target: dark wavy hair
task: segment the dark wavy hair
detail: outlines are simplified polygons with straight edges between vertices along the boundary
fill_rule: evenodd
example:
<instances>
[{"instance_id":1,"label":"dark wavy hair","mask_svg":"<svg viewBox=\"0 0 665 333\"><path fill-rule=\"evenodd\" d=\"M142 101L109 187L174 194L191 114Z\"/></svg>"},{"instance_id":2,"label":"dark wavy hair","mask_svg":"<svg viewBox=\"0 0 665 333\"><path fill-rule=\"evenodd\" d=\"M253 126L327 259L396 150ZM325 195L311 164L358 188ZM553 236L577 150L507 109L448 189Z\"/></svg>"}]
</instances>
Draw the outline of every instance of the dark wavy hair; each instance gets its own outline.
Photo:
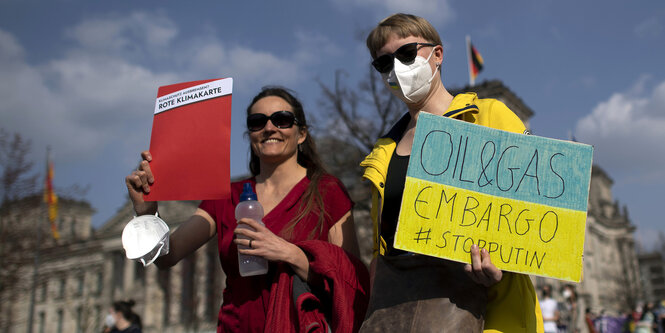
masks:
<instances>
[{"instance_id":1,"label":"dark wavy hair","mask_svg":"<svg viewBox=\"0 0 665 333\"><path fill-rule=\"evenodd\" d=\"M132 307L135 305L135 301L130 299L126 301L119 301L113 302L112 306L115 311L121 313L124 318L133 324L142 329L142 325L140 316L132 311Z\"/></svg>"},{"instance_id":2,"label":"dark wavy hair","mask_svg":"<svg viewBox=\"0 0 665 333\"><path fill-rule=\"evenodd\" d=\"M323 234L325 213L323 200L318 188L321 179L327 172L324 167L318 154L315 143L308 130L308 126L302 104L294 95L291 91L283 87L269 86L262 89L253 99L247 108L247 115L249 115L254 104L263 98L271 96L278 97L285 101L290 105L297 120L298 126L300 130L306 133L305 141L299 145L297 156L297 163L307 169L307 176L310 182L302 198L299 211L293 220L289 222L282 235L290 239L294 229L299 221L310 213L318 214L318 222L315 228L309 232L308 238L312 239ZM259 158L250 146L250 154L249 169L253 176L260 174L260 162Z\"/></svg>"}]
</instances>

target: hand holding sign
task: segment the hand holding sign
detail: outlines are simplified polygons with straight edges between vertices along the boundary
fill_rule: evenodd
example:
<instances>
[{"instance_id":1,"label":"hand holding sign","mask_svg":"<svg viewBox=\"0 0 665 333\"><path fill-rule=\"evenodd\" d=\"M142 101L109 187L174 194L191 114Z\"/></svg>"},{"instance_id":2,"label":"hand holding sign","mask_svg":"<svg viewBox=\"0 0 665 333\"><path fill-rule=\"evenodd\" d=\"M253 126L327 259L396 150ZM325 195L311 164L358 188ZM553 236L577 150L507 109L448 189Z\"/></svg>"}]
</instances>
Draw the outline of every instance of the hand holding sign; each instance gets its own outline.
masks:
<instances>
[{"instance_id":1,"label":"hand holding sign","mask_svg":"<svg viewBox=\"0 0 665 333\"><path fill-rule=\"evenodd\" d=\"M471 259L472 263L465 265L464 269L468 276L476 283L489 287L501 281L504 273L491 262L491 257L486 249L479 249L478 245L475 244L471 246Z\"/></svg>"},{"instance_id":2,"label":"hand holding sign","mask_svg":"<svg viewBox=\"0 0 665 333\"><path fill-rule=\"evenodd\" d=\"M587 145L507 132L421 112L416 131L407 176L395 241L395 248L469 263L472 243L486 249L494 264L500 269L579 282L581 277L586 211L591 170L592 147Z\"/></svg>"},{"instance_id":3,"label":"hand holding sign","mask_svg":"<svg viewBox=\"0 0 665 333\"><path fill-rule=\"evenodd\" d=\"M128 190L129 197L132 202L135 211L137 215L151 215L156 213L158 208L156 202L146 202L143 197L144 194L150 192L150 187L154 182L154 177L150 168L150 163L152 160L152 156L148 150L141 153L142 160L138 168L125 178L126 185Z\"/></svg>"}]
</instances>

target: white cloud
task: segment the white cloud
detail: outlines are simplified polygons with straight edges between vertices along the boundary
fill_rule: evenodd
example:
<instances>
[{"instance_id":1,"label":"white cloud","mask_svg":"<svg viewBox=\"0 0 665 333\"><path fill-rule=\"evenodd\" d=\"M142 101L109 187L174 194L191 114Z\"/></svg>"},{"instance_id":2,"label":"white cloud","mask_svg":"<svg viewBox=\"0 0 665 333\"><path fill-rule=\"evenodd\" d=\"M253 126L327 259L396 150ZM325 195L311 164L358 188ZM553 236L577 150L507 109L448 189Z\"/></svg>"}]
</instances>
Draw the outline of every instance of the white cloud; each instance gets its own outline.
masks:
<instances>
[{"instance_id":1,"label":"white cloud","mask_svg":"<svg viewBox=\"0 0 665 333\"><path fill-rule=\"evenodd\" d=\"M665 29L662 23L657 19L652 17L643 21L634 28L634 33L640 38L655 38L660 37Z\"/></svg>"},{"instance_id":2,"label":"white cloud","mask_svg":"<svg viewBox=\"0 0 665 333\"><path fill-rule=\"evenodd\" d=\"M116 154L121 154L121 150L137 151L147 145L154 99L158 86L183 81L226 76L234 76L238 88L275 84L290 85L309 78L308 69L323 62L306 49L313 48L334 52L335 46L324 37L311 33L298 33L293 53L279 56L266 50L258 50L240 45L230 45L211 35L194 39L178 38L178 26L165 15L136 12L121 16L109 16L87 19L66 30L65 35L73 42L69 49L52 53L62 55L37 63L28 63L27 52L12 34L0 29L0 76L6 79L0 81L0 126L12 132L19 132L33 141L33 151L39 151L48 143L58 152L58 158L72 162L96 159L111 150ZM123 164L131 167L137 161L132 154L132 159Z\"/></svg>"},{"instance_id":3,"label":"white cloud","mask_svg":"<svg viewBox=\"0 0 665 333\"><path fill-rule=\"evenodd\" d=\"M3 62L7 61L11 61L19 59L23 56L24 52L23 48L19 44L14 37L14 36L0 29L0 45L2 45L2 48L0 48L0 58Z\"/></svg>"},{"instance_id":4,"label":"white cloud","mask_svg":"<svg viewBox=\"0 0 665 333\"><path fill-rule=\"evenodd\" d=\"M295 57L300 51L296 50L293 55L281 57L267 51L253 49L238 45L227 45L217 38L209 36L190 41L176 57L189 77L214 77L221 76L234 78L234 87L242 89L269 84L277 84L290 85L305 77L307 64L299 63Z\"/></svg>"},{"instance_id":5,"label":"white cloud","mask_svg":"<svg viewBox=\"0 0 665 333\"><path fill-rule=\"evenodd\" d=\"M573 80L572 86L576 89L588 89L596 87L598 83L596 77L591 75L583 75L579 77L574 81Z\"/></svg>"},{"instance_id":6,"label":"white cloud","mask_svg":"<svg viewBox=\"0 0 665 333\"><path fill-rule=\"evenodd\" d=\"M405 13L417 15L426 19L435 26L440 25L444 25L453 21L456 15L450 4L450 0L366 0L362 1L350 0L331 0L333 4L342 9L348 9L359 8L370 9L375 13L381 16L374 19L377 21L391 14L398 13Z\"/></svg>"},{"instance_id":7,"label":"white cloud","mask_svg":"<svg viewBox=\"0 0 665 333\"><path fill-rule=\"evenodd\" d=\"M48 143L57 149L58 156L66 160L77 159L85 159L112 142L119 143L135 137L126 125L132 122L143 107L150 110L153 105L147 97L155 94L155 87L158 82L168 82L176 78L171 74L156 74L142 67L128 63L116 58L104 58L87 54L80 50L74 55L36 66L29 65L21 56L24 52L20 45L12 44L12 39L7 39L7 32L0 32L0 49L13 49L12 54L5 52L0 57L0 74L11 79L0 82L0 98L3 102L0 106L0 123L6 130L18 132L32 140L37 150Z\"/></svg>"},{"instance_id":8,"label":"white cloud","mask_svg":"<svg viewBox=\"0 0 665 333\"><path fill-rule=\"evenodd\" d=\"M184 47L185 51L178 55L180 62L187 64L192 72L199 73L204 76L213 74L235 77L234 85L241 88L260 86L267 84L278 84L290 86L299 82L312 79L308 69L322 63L325 56L338 56L342 51L329 38L315 32L296 31L293 52L285 55L281 56L262 50L258 50L240 45L227 45L214 36L200 37L191 41Z\"/></svg>"},{"instance_id":9,"label":"white cloud","mask_svg":"<svg viewBox=\"0 0 665 333\"><path fill-rule=\"evenodd\" d=\"M609 99L600 103L587 115L578 121L575 132L578 140L595 146L594 161L601 165L611 166L615 178L630 182L645 183L665 183L665 179L662 175L662 167L665 163L665 111L665 81L656 84L651 92L646 91L645 84L645 79L641 79L627 91L613 94Z\"/></svg>"},{"instance_id":10,"label":"white cloud","mask_svg":"<svg viewBox=\"0 0 665 333\"><path fill-rule=\"evenodd\" d=\"M550 31L550 35L553 39L557 41L561 41L564 39L561 31L559 27L557 26L550 26L549 31Z\"/></svg>"},{"instance_id":11,"label":"white cloud","mask_svg":"<svg viewBox=\"0 0 665 333\"><path fill-rule=\"evenodd\" d=\"M297 43L297 49L293 58L300 63L307 65L316 63L318 57L319 59L322 55L332 57L339 56L343 51L327 37L318 33L310 31L304 31L300 30L295 32L295 36Z\"/></svg>"},{"instance_id":12,"label":"white cloud","mask_svg":"<svg viewBox=\"0 0 665 333\"><path fill-rule=\"evenodd\" d=\"M238 77L245 77L249 80L257 80L259 79L265 83L270 82L282 82L289 83L293 82L300 77L300 71L299 64L286 59L282 59L268 52L262 52L242 47L238 47L230 50L230 62L227 66L235 73L242 74Z\"/></svg>"},{"instance_id":13,"label":"white cloud","mask_svg":"<svg viewBox=\"0 0 665 333\"><path fill-rule=\"evenodd\" d=\"M191 59L186 60L191 61L191 65L198 68L203 71L214 70L215 72L228 61L227 49L218 41L213 39L206 42L200 43L193 49L197 50L191 55Z\"/></svg>"},{"instance_id":14,"label":"white cloud","mask_svg":"<svg viewBox=\"0 0 665 333\"><path fill-rule=\"evenodd\" d=\"M161 14L150 14L143 12L135 12L128 15L111 15L104 17L88 19L67 30L66 35L77 42L83 48L89 51L116 52L128 53L140 51L144 51L166 46L177 36L178 31L173 21Z\"/></svg>"}]
</instances>

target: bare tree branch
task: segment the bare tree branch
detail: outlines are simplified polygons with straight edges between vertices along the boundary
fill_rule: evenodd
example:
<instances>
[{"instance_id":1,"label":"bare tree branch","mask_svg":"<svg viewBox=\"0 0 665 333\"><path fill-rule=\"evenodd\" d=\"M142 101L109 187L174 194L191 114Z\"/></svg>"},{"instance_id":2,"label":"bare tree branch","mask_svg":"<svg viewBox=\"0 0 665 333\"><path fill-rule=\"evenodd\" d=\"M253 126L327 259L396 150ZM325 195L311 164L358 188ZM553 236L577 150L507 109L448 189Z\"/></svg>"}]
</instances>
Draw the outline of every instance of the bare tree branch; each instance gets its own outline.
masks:
<instances>
[{"instance_id":1,"label":"bare tree branch","mask_svg":"<svg viewBox=\"0 0 665 333\"><path fill-rule=\"evenodd\" d=\"M28 197L35 193L37 175L29 175L34 164L26 159L31 149L31 141L25 141L18 132L12 135L0 128L0 268L0 295L16 284L18 280L17 272L19 268L30 256L25 252L34 245L34 231L19 223L25 213L25 200L18 200L19 198Z\"/></svg>"},{"instance_id":2,"label":"bare tree branch","mask_svg":"<svg viewBox=\"0 0 665 333\"><path fill-rule=\"evenodd\" d=\"M372 98L370 102L373 106L380 123L377 129L379 135L388 131L389 129L405 111L403 105L393 94L387 93L381 79L372 66L368 66L368 80L360 83L361 90L368 92Z\"/></svg>"},{"instance_id":3,"label":"bare tree branch","mask_svg":"<svg viewBox=\"0 0 665 333\"><path fill-rule=\"evenodd\" d=\"M342 76L346 73L341 70L336 71L332 89L321 81L317 80L322 92L321 105L339 117L335 120L340 120L348 137L345 141L358 147L367 153L372 149L375 141L381 134L385 133L405 110L393 95L385 91L379 76L369 65L367 78L359 83L357 89L351 89L343 83ZM339 129L330 126L326 135L339 135Z\"/></svg>"},{"instance_id":4,"label":"bare tree branch","mask_svg":"<svg viewBox=\"0 0 665 333\"><path fill-rule=\"evenodd\" d=\"M366 77L353 88L346 84L344 80L346 73L341 70L335 72L334 82L330 84L317 80L321 90L321 97L319 103L330 117L326 118L317 137L317 144L322 152L321 156L329 171L343 181L352 199L356 204L355 220L362 258L367 263L372 259L372 234L371 220L368 214L369 208L370 187L361 181L363 169L358 165L372 149L376 140L390 128L406 110L405 106L385 88L380 76L369 64Z\"/></svg>"},{"instance_id":5,"label":"bare tree branch","mask_svg":"<svg viewBox=\"0 0 665 333\"><path fill-rule=\"evenodd\" d=\"M31 151L31 141L25 139L18 133L11 134L0 127L0 268L0 314L0 331L4 331L11 326L15 316L11 314L12 304L20 294L26 294L31 288L30 284L31 278L25 276L25 270L32 267L36 248L55 246L55 239L44 239L39 244L35 236L38 227L45 236L50 233L49 224L45 221L40 184L38 180L41 173L33 171L35 163L29 160ZM69 191L82 197L87 190L74 184ZM66 196L61 195L61 200Z\"/></svg>"},{"instance_id":6,"label":"bare tree branch","mask_svg":"<svg viewBox=\"0 0 665 333\"><path fill-rule=\"evenodd\" d=\"M30 140L24 140L20 134L16 133L12 136L2 129L0 129L0 162L1 176L0 194L3 202L7 200L14 200L21 197L33 194L35 190L37 181L37 174L30 175L31 170L34 165L32 161L27 160L31 148L31 144Z\"/></svg>"}]
</instances>

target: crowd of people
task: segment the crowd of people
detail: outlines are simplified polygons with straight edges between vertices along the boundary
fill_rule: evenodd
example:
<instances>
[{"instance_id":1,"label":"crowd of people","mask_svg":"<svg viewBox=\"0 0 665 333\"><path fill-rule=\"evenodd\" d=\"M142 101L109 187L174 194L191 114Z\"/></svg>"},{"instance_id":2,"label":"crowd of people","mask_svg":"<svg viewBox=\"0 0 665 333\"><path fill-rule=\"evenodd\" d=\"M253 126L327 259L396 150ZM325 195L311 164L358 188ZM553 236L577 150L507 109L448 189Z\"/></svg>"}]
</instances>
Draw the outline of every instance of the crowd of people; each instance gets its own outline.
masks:
<instances>
[{"instance_id":1,"label":"crowd of people","mask_svg":"<svg viewBox=\"0 0 665 333\"><path fill-rule=\"evenodd\" d=\"M543 321L536 292L528 276L499 270L493 263L487 250L472 245L468 265L398 250L392 247L416 125L421 112L521 134L528 134L522 121L499 100L478 98L475 93L450 94L442 82L444 50L439 34L427 20L410 14L394 14L379 22L366 39L373 66L380 75L387 89L403 102L408 110L386 135L378 139L371 153L360 163L372 192L372 219L374 223L374 257L368 269L358 258L358 246L352 212L353 204L342 183L324 168L309 129L303 106L293 92L279 86L262 89L247 106L246 130L250 143L250 178L231 183L231 197L223 200L203 200L194 214L170 234L170 252L154 261L159 268L171 267L214 237L218 240L220 263L227 277L218 319L218 332L288 332L292 331L325 332L542 332ZM153 156L144 150L139 168L125 178L130 199L137 215L157 214L158 203L143 200L156 180L150 167ZM244 189L251 186L265 212L262 222L247 218L235 219L234 210ZM245 277L239 274L238 254L262 257L270 262L267 274Z\"/></svg>"},{"instance_id":2,"label":"crowd of people","mask_svg":"<svg viewBox=\"0 0 665 333\"><path fill-rule=\"evenodd\" d=\"M650 302L645 303L639 302L633 311L620 314L612 314L602 308L596 313L590 308L582 309L574 285L567 284L562 286L558 293L555 293L550 285L544 285L540 289L542 295L539 300L544 326L544 333L577 333L581 332L596 333L665 333L665 300L658 303Z\"/></svg>"},{"instance_id":3,"label":"crowd of people","mask_svg":"<svg viewBox=\"0 0 665 333\"><path fill-rule=\"evenodd\" d=\"M665 333L665 300L658 303L648 302L646 304L640 303L631 314L626 316L626 321L628 322L628 326L631 330L631 332L642 333Z\"/></svg>"},{"instance_id":4,"label":"crowd of people","mask_svg":"<svg viewBox=\"0 0 665 333\"><path fill-rule=\"evenodd\" d=\"M555 299L554 291L550 285L544 285L541 289L542 296L539 301L543 319L545 333L579 333L587 330L582 330L582 323L580 320L580 313L579 304L577 298L577 294L574 285L567 284L562 287L559 295Z\"/></svg>"}]
</instances>

